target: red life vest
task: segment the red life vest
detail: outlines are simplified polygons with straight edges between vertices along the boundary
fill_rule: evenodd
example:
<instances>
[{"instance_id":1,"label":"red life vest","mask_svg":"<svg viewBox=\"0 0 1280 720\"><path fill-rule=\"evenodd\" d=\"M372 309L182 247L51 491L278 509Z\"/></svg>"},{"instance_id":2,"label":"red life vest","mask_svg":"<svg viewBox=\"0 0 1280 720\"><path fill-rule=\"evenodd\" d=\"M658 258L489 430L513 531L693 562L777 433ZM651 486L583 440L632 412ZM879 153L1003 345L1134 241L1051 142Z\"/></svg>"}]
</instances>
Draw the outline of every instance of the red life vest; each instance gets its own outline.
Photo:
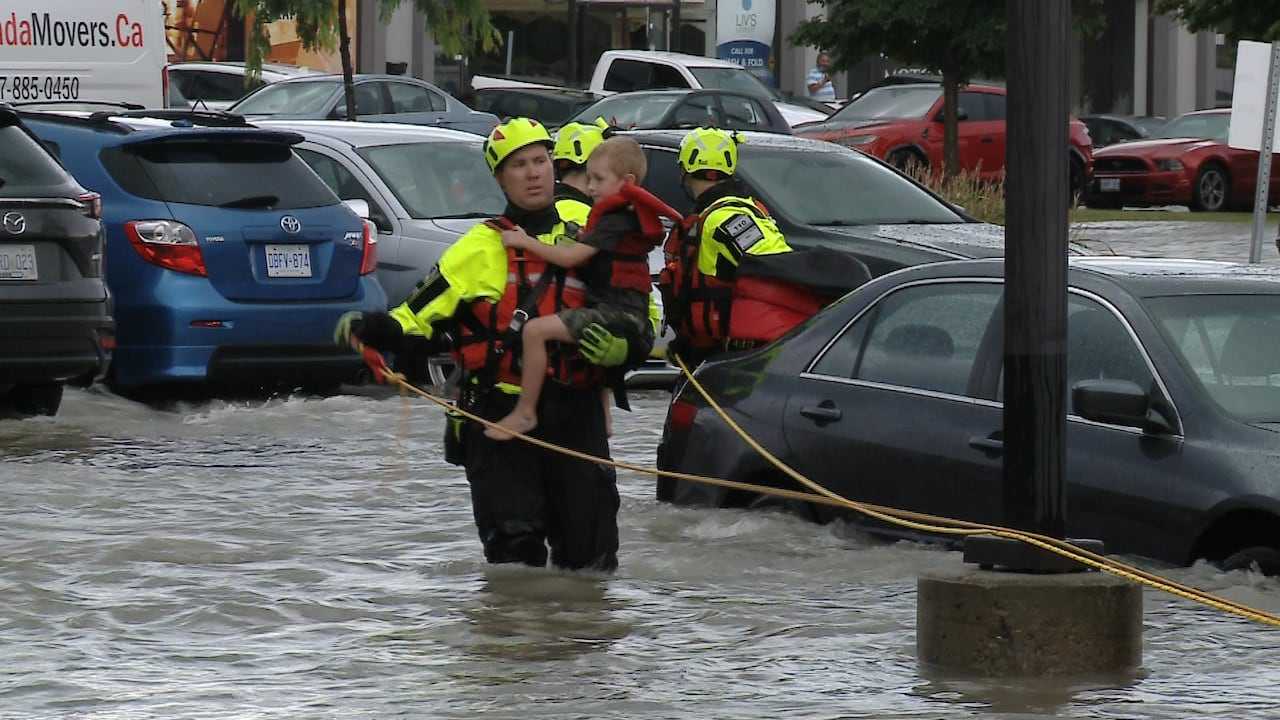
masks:
<instances>
[{"instance_id":1,"label":"red life vest","mask_svg":"<svg viewBox=\"0 0 1280 720\"><path fill-rule=\"evenodd\" d=\"M663 295L667 322L692 349L704 351L722 349L729 345L761 345L775 340L819 311L825 304L824 299L803 285L774 278L755 277L741 272L734 281L726 281L703 273L698 266L702 225L709 210L732 206L768 218L768 210L757 202L743 203L720 203L695 216L670 234L665 245L666 263L659 282Z\"/></svg>"},{"instance_id":2,"label":"red life vest","mask_svg":"<svg viewBox=\"0 0 1280 720\"><path fill-rule=\"evenodd\" d=\"M601 218L607 214L621 210L629 206L636 216L639 223L639 229L624 236L610 253L609 283L611 287L632 290L646 294L650 292L652 284L648 263L648 253L661 243L667 231L660 220L664 217L669 219L678 227L683 221L682 216L655 196L633 183L626 183L616 195L599 200L592 208L584 233L593 231Z\"/></svg>"},{"instance_id":3,"label":"red life vest","mask_svg":"<svg viewBox=\"0 0 1280 720\"><path fill-rule=\"evenodd\" d=\"M585 286L572 272L545 261L534 254L507 247L507 280L502 297L496 303L485 300L472 301L468 307L458 313L459 333L454 352L455 359L470 374L480 374L483 383L504 383L520 385L520 331L527 319L585 305ZM580 388L603 387L604 370L586 362L573 346L555 344L549 347L548 376L561 383ZM516 227L508 218L500 217L486 223L496 231L508 230Z\"/></svg>"}]
</instances>

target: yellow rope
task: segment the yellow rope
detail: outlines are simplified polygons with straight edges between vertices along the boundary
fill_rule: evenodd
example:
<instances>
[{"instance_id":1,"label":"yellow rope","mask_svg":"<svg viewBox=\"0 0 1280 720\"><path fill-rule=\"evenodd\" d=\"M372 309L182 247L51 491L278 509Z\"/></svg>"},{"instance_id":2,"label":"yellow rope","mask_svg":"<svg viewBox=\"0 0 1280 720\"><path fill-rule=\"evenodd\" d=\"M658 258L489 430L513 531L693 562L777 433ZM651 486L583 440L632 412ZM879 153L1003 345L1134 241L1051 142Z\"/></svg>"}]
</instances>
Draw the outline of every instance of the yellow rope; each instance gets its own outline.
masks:
<instances>
[{"instance_id":1,"label":"yellow rope","mask_svg":"<svg viewBox=\"0 0 1280 720\"><path fill-rule=\"evenodd\" d=\"M1023 542L1098 570L1210 607L1274 627L1280 627L1280 616L1220 597L1075 546L1063 540L1034 533L891 508L849 500L823 487L787 465L763 447L733 420L696 379L679 356L673 357L691 384L726 423L754 450L785 474L812 491L808 493L686 473L658 469L600 457L556 445L531 436L502 429L521 440L542 448L581 460L645 474L850 509L887 523L927 533L959 536L989 535ZM486 427L495 427L496 423L458 407L455 403L422 390L408 382L402 374L391 371L384 364L374 372L381 373L387 382Z\"/></svg>"}]
</instances>

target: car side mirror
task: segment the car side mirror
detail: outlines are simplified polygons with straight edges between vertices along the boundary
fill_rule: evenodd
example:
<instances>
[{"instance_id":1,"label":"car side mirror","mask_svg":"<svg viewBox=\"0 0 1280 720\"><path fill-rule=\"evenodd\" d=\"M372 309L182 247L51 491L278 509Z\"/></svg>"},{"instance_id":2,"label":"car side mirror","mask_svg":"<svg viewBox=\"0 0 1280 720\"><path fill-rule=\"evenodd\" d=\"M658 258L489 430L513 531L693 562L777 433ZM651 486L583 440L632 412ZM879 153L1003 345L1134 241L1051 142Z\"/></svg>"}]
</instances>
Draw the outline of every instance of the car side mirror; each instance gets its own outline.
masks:
<instances>
[{"instance_id":1,"label":"car side mirror","mask_svg":"<svg viewBox=\"0 0 1280 720\"><path fill-rule=\"evenodd\" d=\"M361 199L345 199L341 201L345 206L362 219L370 219L370 206L367 200Z\"/></svg>"},{"instance_id":2,"label":"car side mirror","mask_svg":"<svg viewBox=\"0 0 1280 720\"><path fill-rule=\"evenodd\" d=\"M1176 429L1162 408L1152 401L1150 394L1131 380L1092 379L1077 382L1071 389L1074 413L1085 419L1108 424L1139 428L1147 432L1162 434L1176 434Z\"/></svg>"}]
</instances>

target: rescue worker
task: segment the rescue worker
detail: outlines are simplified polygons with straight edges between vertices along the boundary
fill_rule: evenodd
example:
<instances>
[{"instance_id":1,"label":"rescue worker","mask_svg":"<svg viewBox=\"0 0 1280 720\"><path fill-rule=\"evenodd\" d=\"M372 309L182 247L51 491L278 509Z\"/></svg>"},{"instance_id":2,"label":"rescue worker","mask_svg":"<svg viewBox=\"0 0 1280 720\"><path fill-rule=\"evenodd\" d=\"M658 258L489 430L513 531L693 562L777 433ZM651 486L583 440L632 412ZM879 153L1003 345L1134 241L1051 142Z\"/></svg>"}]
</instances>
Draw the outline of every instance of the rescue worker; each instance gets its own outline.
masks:
<instances>
[{"instance_id":1,"label":"rescue worker","mask_svg":"<svg viewBox=\"0 0 1280 720\"><path fill-rule=\"evenodd\" d=\"M848 254L824 248L808 248L795 253L767 209L737 177L739 133L713 128L697 128L683 137L677 159L685 191L694 201L693 214L687 218L683 234L669 240L666 248L668 261L661 282L668 322L678 336L671 346L691 367L720 352L750 349L773 341L816 313L831 300L871 278L865 264Z\"/></svg>"},{"instance_id":2,"label":"rescue worker","mask_svg":"<svg viewBox=\"0 0 1280 720\"><path fill-rule=\"evenodd\" d=\"M575 232L588 216L563 217L554 202L550 136L542 125L528 118L515 118L497 126L482 145L484 156L509 202L501 218L477 224L446 250L435 267L403 304L386 313L347 313L335 328L335 342L346 346L354 338L385 352L452 350L463 371L458 406L492 421L503 417L515 406L519 388L520 329L525 319L583 304L582 284L571 272L551 266L530 254L504 248L500 233L518 226L543 243L553 244ZM524 442L503 442L485 438L483 425L450 416L446 434L446 460L464 466L471 493L474 517L487 561L544 566L548 557L557 568L611 571L617 567L619 497L612 468L573 459ZM590 338L553 355L538 412L537 437L551 443L600 457L610 456L600 395L605 381L600 365L625 363L629 360L626 339L610 336L606 348L597 347Z\"/></svg>"}]
</instances>

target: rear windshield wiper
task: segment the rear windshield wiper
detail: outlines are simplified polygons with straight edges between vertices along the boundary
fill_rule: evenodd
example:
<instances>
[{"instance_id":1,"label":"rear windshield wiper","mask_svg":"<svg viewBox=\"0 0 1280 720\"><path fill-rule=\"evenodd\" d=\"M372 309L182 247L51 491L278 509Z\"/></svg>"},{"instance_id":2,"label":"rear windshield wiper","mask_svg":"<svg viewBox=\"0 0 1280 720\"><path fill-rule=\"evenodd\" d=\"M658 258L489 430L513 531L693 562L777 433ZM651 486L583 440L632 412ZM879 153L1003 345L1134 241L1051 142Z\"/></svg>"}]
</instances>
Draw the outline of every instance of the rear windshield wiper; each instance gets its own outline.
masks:
<instances>
[{"instance_id":1,"label":"rear windshield wiper","mask_svg":"<svg viewBox=\"0 0 1280 720\"><path fill-rule=\"evenodd\" d=\"M275 206L280 200L278 196L272 195L259 195L255 196L250 196L226 202L219 205L220 208L269 208Z\"/></svg>"}]
</instances>

